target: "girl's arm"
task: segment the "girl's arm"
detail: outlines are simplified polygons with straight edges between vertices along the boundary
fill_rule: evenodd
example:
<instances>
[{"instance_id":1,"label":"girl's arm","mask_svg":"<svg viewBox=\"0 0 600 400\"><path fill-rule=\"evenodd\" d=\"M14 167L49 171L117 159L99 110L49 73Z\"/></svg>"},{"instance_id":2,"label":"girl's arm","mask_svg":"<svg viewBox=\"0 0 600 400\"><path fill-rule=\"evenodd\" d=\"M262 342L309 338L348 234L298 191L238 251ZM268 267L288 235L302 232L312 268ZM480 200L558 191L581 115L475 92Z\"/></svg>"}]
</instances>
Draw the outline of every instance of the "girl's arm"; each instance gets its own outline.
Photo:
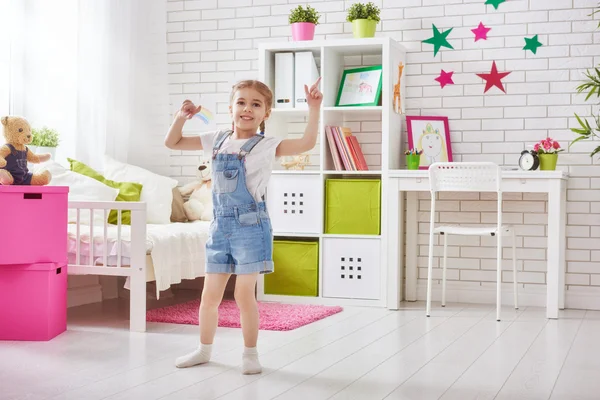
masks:
<instances>
[{"instance_id":1,"label":"girl's arm","mask_svg":"<svg viewBox=\"0 0 600 400\"><path fill-rule=\"evenodd\" d=\"M306 97L309 108L308 122L303 137L299 139L286 139L281 141L277 148L276 153L276 157L297 155L311 150L315 146L318 134L318 127L320 107L322 100L322 94L317 87L321 79L320 78L311 86L310 91L305 84L304 86Z\"/></svg>"},{"instance_id":2,"label":"girl's arm","mask_svg":"<svg viewBox=\"0 0 600 400\"><path fill-rule=\"evenodd\" d=\"M167 148L175 150L201 150L203 149L201 140L199 136L187 137L183 137L182 132L183 127L187 119L190 119L201 110L201 106L196 107L190 100L186 100L182 105L181 109L178 110L167 134L164 143Z\"/></svg>"}]
</instances>

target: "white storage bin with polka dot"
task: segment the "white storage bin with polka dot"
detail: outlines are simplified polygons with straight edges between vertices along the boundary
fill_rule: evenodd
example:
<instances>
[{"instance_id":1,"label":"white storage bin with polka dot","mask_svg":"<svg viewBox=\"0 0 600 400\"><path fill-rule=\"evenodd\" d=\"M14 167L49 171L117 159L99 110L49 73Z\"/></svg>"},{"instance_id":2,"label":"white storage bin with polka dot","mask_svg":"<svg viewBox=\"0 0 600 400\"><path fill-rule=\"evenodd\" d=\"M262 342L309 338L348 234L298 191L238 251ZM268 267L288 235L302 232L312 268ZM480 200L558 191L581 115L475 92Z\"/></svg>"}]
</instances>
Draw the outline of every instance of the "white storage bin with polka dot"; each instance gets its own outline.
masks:
<instances>
[{"instance_id":1,"label":"white storage bin with polka dot","mask_svg":"<svg viewBox=\"0 0 600 400\"><path fill-rule=\"evenodd\" d=\"M296 175L288 174L284 175L273 175L270 180L267 193L267 206L275 234L292 233L319 234L321 230L322 220L322 188L320 175L316 174Z\"/></svg>"},{"instance_id":2,"label":"white storage bin with polka dot","mask_svg":"<svg viewBox=\"0 0 600 400\"><path fill-rule=\"evenodd\" d=\"M323 283L323 297L358 299L368 299L379 300L381 295L381 284L380 239L358 238L336 238L324 237L323 242Z\"/></svg>"}]
</instances>

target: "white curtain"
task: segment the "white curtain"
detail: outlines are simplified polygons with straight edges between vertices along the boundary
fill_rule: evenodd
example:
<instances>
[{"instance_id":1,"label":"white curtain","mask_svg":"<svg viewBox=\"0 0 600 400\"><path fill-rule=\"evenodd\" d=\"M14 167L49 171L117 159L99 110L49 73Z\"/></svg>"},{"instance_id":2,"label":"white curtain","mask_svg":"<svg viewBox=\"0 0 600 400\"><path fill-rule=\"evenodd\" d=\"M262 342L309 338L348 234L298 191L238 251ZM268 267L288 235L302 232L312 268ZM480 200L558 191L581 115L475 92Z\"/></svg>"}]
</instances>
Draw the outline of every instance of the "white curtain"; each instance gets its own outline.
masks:
<instances>
[{"instance_id":1,"label":"white curtain","mask_svg":"<svg viewBox=\"0 0 600 400\"><path fill-rule=\"evenodd\" d=\"M49 126L59 130L62 141L56 153L60 162L68 156L101 170L104 153L122 162L135 162L142 164L148 138L157 138L164 134L168 126L168 85L166 35L166 0L12 0L15 7L15 29L21 27L23 35L13 43L13 64L17 73L13 75L14 113L25 116L34 127Z\"/></svg>"}]
</instances>

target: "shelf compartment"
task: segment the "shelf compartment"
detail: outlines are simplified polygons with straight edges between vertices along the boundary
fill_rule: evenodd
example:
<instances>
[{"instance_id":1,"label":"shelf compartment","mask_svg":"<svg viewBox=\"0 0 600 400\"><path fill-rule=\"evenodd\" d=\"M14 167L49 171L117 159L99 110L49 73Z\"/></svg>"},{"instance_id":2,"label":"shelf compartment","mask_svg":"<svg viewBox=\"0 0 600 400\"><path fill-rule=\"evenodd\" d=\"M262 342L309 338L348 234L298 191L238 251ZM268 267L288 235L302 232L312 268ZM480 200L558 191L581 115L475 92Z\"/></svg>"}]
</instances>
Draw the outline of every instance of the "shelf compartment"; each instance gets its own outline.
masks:
<instances>
[{"instance_id":1,"label":"shelf compartment","mask_svg":"<svg viewBox=\"0 0 600 400\"><path fill-rule=\"evenodd\" d=\"M356 179L326 179L325 184L326 199L325 218L325 234L380 235L381 220L381 179Z\"/></svg>"},{"instance_id":2,"label":"shelf compartment","mask_svg":"<svg viewBox=\"0 0 600 400\"><path fill-rule=\"evenodd\" d=\"M275 240L273 250L274 272L270 274L266 274L264 278L264 293L274 295L307 296L318 297L319 249L319 241L283 240Z\"/></svg>"}]
</instances>

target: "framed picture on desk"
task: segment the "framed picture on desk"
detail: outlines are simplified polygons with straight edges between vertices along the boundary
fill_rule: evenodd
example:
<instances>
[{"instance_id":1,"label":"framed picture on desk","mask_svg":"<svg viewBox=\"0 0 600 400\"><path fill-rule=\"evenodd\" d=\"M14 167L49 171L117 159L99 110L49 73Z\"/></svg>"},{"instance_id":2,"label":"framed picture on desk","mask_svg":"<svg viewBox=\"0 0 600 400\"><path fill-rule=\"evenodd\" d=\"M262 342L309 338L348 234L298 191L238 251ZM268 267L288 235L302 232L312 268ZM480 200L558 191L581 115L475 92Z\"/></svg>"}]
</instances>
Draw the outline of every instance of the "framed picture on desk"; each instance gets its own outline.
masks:
<instances>
[{"instance_id":1,"label":"framed picture on desk","mask_svg":"<svg viewBox=\"0 0 600 400\"><path fill-rule=\"evenodd\" d=\"M421 155L419 169L428 169L430 165L436 162L453 162L448 117L440 116L406 116L409 149L423 150Z\"/></svg>"}]
</instances>

